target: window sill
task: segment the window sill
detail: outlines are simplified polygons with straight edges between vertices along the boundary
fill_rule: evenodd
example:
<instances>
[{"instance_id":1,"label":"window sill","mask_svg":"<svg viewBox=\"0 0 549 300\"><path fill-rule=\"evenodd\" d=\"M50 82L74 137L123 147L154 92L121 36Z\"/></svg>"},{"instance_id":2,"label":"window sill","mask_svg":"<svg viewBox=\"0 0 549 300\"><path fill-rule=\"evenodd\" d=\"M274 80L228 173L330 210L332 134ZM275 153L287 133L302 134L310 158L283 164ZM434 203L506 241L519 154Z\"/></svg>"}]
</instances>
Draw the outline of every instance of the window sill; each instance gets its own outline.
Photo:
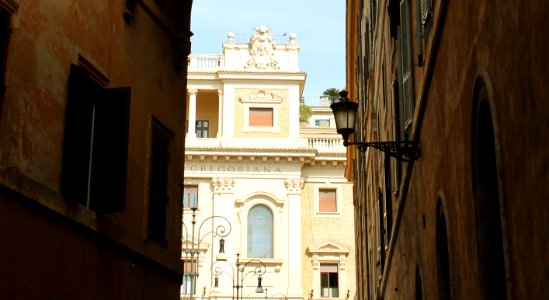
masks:
<instances>
[{"instance_id":1,"label":"window sill","mask_svg":"<svg viewBox=\"0 0 549 300\"><path fill-rule=\"evenodd\" d=\"M341 215L341 213L339 212L316 212L316 216L321 217L340 217Z\"/></svg>"}]
</instances>

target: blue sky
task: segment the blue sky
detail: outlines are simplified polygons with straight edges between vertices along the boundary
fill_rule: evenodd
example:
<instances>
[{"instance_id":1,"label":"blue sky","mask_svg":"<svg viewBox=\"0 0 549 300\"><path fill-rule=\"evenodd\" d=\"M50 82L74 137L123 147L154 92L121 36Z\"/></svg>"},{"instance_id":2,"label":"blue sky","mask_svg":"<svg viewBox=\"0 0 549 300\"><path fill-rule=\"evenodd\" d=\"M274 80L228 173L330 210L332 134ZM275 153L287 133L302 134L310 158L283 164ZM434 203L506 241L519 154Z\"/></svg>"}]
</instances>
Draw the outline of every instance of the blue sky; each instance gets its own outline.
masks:
<instances>
[{"instance_id":1,"label":"blue sky","mask_svg":"<svg viewBox=\"0 0 549 300\"><path fill-rule=\"evenodd\" d=\"M303 96L308 97L319 97L325 89L333 87L341 89L345 86L345 0L270 0L266 1L250 0L193 0L191 30L195 35L191 38L192 46L192 53L201 54L222 54L222 45L228 32L245 35L253 35L253 29L262 25L269 27L272 35L279 35L295 33L301 46L299 65L301 70L308 73Z\"/></svg>"}]
</instances>

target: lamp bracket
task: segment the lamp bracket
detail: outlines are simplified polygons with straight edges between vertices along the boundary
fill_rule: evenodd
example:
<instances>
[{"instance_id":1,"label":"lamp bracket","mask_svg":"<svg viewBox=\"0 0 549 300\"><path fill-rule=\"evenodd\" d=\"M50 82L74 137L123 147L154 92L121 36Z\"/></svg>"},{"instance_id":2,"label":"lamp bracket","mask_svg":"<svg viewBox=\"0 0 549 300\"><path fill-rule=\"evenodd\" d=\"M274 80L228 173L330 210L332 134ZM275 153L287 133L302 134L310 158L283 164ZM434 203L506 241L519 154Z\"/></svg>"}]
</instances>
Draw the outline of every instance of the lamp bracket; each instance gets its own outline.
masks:
<instances>
[{"instance_id":1,"label":"lamp bracket","mask_svg":"<svg viewBox=\"0 0 549 300\"><path fill-rule=\"evenodd\" d=\"M419 159L420 151L419 143L416 141L403 141L399 142L349 142L348 145L357 145L359 150L364 153L368 147L372 147L382 151L390 155L391 156L406 162Z\"/></svg>"}]
</instances>

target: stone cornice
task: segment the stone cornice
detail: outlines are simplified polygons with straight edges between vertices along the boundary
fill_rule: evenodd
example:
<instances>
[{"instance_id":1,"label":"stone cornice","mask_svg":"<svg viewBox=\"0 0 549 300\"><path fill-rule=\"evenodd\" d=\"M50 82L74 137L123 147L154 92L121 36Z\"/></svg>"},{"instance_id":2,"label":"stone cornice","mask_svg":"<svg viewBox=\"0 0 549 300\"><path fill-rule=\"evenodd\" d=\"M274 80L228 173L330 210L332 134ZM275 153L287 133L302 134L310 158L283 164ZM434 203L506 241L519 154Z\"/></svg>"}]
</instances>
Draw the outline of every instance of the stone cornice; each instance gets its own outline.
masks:
<instances>
[{"instance_id":1,"label":"stone cornice","mask_svg":"<svg viewBox=\"0 0 549 300\"><path fill-rule=\"evenodd\" d=\"M294 75L302 76L306 76L307 74L306 72L298 71L275 71L253 70L199 70L189 69L188 72L189 75L207 74L232 75L251 75L255 76L262 75L270 75L268 76L277 75L289 75L296 76Z\"/></svg>"}]
</instances>

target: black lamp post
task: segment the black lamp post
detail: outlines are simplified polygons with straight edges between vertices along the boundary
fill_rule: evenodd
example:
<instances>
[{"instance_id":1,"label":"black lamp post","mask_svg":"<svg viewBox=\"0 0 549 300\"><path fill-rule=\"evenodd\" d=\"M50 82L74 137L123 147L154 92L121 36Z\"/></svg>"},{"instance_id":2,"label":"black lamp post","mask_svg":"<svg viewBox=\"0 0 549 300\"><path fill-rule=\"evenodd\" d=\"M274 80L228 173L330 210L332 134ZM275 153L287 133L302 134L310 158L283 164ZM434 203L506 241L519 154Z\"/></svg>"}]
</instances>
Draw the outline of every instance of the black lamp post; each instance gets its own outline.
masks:
<instances>
[{"instance_id":1,"label":"black lamp post","mask_svg":"<svg viewBox=\"0 0 549 300\"><path fill-rule=\"evenodd\" d=\"M266 273L266 268L265 263L258 259L252 259L248 261L242 265L239 258L241 254L237 253L236 266L236 279L235 276L235 271L231 264L226 261L220 261L229 265L234 275L230 276L233 283L233 299L235 299L234 294L234 290L236 290L236 300L242 299L242 291L244 287L244 280L246 276L252 273L258 277L258 284L255 290L255 293L264 293L264 290L262 286L262 276ZM226 273L216 266L214 273L215 276L214 281L214 285L213 292L219 292L219 277L222 273ZM248 267L252 267L253 269L247 272L244 271ZM215 264L219 262L219 260L213 263Z\"/></svg>"},{"instance_id":2,"label":"black lamp post","mask_svg":"<svg viewBox=\"0 0 549 300\"><path fill-rule=\"evenodd\" d=\"M194 195L189 194L189 205L192 212L192 218L191 222L192 226L191 231L191 246L185 244L183 250L185 257L184 264L190 263L189 269L184 268L184 276L188 279L187 284L190 284L191 288L190 295L190 299L192 300L195 292L197 279L199 275L198 269L199 251L199 247L205 237L212 233L216 237L220 237L219 253L215 256L218 261L226 261L227 257L224 250L224 239L230 234L232 226L226 217L213 215L203 220L200 224L197 235L198 241L195 246L196 216L196 212L198 208L198 198ZM221 219L225 224L220 224L210 231L206 232L202 234L202 227L208 220L217 219L215 218ZM185 239L188 241L189 233L184 223L183 227L185 235Z\"/></svg>"},{"instance_id":3,"label":"black lamp post","mask_svg":"<svg viewBox=\"0 0 549 300\"><path fill-rule=\"evenodd\" d=\"M419 143L415 141L402 141L380 142L350 142L348 141L350 134L354 133L355 129L356 116L358 107L358 103L352 101L347 97L348 93L345 91L341 91L339 99L330 105L334 115L336 124L337 132L341 134L343 138L343 142L344 146L353 145L357 145L359 150L363 152L369 147L372 147L378 149L391 156L404 161L418 160L420 154Z\"/></svg>"}]
</instances>

